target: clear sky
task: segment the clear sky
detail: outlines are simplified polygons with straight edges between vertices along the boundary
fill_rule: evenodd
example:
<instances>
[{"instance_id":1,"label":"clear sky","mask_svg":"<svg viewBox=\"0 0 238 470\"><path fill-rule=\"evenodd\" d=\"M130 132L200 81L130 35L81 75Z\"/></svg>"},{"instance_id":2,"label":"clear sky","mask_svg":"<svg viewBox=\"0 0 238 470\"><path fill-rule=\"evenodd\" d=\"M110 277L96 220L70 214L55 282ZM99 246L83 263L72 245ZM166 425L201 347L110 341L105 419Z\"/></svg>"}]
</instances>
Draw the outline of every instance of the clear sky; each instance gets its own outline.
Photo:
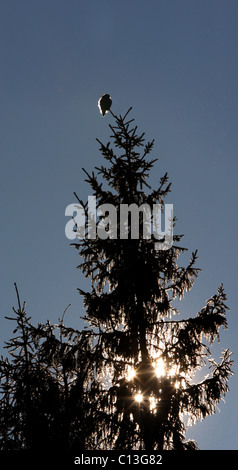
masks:
<instances>
[{"instance_id":1,"label":"clear sky","mask_svg":"<svg viewBox=\"0 0 238 470\"><path fill-rule=\"evenodd\" d=\"M107 143L110 132L107 124L113 120L109 114L102 119L96 103L103 93L112 94L113 112L123 114L131 105L138 129L145 132L147 139L156 138L153 156L159 158L152 173L150 183L156 189L160 178L167 170L172 184L172 191L166 202L174 203L174 214L178 219L176 232L185 234L183 245L189 249L186 262L192 250L198 249L199 257L198 265L202 270L193 288L180 305L181 317L196 314L223 281L228 298L229 314L229 329L221 334L221 343L214 346L214 357L219 358L221 349L229 347L234 352L233 359L238 363L237 268L238 257L237 242L237 162L238 4L236 0L90 0L0 0L0 191L1 229L0 260L0 345L11 336L12 323L4 319L16 302L14 282L18 285L21 298L27 302L27 310L34 324L46 321L57 322L70 302L65 320L67 324L79 328L83 325L80 316L84 314L77 287L85 288L87 284L76 267L81 260L65 236L65 207L75 201L73 191L86 201L90 189L84 181L83 167L90 171L102 161L95 137ZM230 381L230 391L226 396L226 404L221 403L219 412L189 430L188 437L195 439L201 449L238 449L237 408L237 374Z\"/></svg>"}]
</instances>

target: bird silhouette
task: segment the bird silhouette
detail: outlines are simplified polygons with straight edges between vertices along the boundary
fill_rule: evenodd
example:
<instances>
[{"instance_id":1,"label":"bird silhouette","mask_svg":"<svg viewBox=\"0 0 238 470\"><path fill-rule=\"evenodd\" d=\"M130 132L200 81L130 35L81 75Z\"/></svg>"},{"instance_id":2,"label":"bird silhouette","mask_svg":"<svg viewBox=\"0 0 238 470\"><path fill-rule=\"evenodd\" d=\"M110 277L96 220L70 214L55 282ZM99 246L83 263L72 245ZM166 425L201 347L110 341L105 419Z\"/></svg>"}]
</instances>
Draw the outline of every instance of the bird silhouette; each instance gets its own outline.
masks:
<instances>
[{"instance_id":1,"label":"bird silhouette","mask_svg":"<svg viewBox=\"0 0 238 470\"><path fill-rule=\"evenodd\" d=\"M100 111L103 116L105 116L105 114L109 112L110 108L111 108L112 102L111 98L109 94L104 94L98 101L98 106Z\"/></svg>"}]
</instances>

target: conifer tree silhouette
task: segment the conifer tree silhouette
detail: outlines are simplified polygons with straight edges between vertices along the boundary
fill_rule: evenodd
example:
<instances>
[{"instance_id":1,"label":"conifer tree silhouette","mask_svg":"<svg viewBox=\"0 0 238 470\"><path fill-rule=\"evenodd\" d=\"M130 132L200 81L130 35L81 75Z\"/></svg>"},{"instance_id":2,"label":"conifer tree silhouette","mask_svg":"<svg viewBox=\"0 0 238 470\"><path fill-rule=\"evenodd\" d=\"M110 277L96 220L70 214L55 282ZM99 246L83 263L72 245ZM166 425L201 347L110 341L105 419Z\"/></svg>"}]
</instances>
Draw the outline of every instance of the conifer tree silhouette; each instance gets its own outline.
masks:
<instances>
[{"instance_id":1,"label":"conifer tree silhouette","mask_svg":"<svg viewBox=\"0 0 238 470\"><path fill-rule=\"evenodd\" d=\"M83 260L79 267L87 277L91 277L92 285L90 292L79 291L83 295L86 309L86 320L91 327L91 332L94 338L93 361L95 387L99 385L99 391L94 404L97 417L95 423L95 447L101 449L144 449L148 451L155 449L197 449L196 443L185 439L186 427L182 416L189 414L191 423L215 412L217 404L228 389L227 381L232 372L231 367L232 363L229 350L223 350L220 365L211 360L209 347L219 336L220 327L227 328L225 294L221 284L217 293L210 298L203 309L192 319L177 319L178 312L173 306L173 299L182 298L191 288L200 270L195 267L198 251L193 252L186 268L176 264L180 254L187 250L179 246L182 235L173 235L173 246L167 250L154 250L154 235L149 239L143 239L141 230L139 239L133 239L129 225L129 239L120 239L120 204L148 204L152 210L153 204L159 204L163 208L171 185L166 174L160 179L159 189L152 190L148 183L148 177L156 160L147 158L153 148L154 140L145 144L144 133L137 134L137 128L129 118L130 108L124 116L117 116L110 111L115 123L109 125L111 132L110 140L106 145L97 139L105 162L91 174L85 171L92 194L96 197L97 205L110 204L117 208L117 238L110 236L110 226L107 237L86 238L74 244ZM213 368L211 374L199 383L193 383L192 379L196 370L209 362ZM87 202L83 207L87 215L88 207ZM101 219L107 221L105 212Z\"/></svg>"},{"instance_id":2,"label":"conifer tree silhouette","mask_svg":"<svg viewBox=\"0 0 238 470\"><path fill-rule=\"evenodd\" d=\"M18 301L18 309L13 308L15 316L6 318L15 322L14 337L5 343L10 356L0 360L0 450L13 450L26 449L46 451L55 449L66 450L77 448L85 448L85 442L89 442L93 427L90 405L90 392L87 387L90 376L88 372L88 364L91 363L90 348L88 335L82 335L79 331L65 326L62 318L58 324L53 325L48 322L34 327L31 322L31 317L27 316L25 303L21 304L17 287L15 284Z\"/></svg>"}]
</instances>

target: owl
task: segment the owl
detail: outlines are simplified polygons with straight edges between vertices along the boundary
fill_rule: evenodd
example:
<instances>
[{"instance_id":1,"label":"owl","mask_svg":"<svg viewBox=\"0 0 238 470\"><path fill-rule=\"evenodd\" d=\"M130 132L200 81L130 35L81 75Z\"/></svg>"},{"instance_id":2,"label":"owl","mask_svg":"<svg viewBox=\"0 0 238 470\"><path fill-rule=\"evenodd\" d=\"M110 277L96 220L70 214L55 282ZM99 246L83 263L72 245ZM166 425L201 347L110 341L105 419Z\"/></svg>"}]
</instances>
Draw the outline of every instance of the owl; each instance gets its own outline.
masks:
<instances>
[{"instance_id":1,"label":"owl","mask_svg":"<svg viewBox=\"0 0 238 470\"><path fill-rule=\"evenodd\" d=\"M110 110L112 103L112 102L111 98L109 94L104 94L98 101L98 106L100 111L103 116Z\"/></svg>"}]
</instances>

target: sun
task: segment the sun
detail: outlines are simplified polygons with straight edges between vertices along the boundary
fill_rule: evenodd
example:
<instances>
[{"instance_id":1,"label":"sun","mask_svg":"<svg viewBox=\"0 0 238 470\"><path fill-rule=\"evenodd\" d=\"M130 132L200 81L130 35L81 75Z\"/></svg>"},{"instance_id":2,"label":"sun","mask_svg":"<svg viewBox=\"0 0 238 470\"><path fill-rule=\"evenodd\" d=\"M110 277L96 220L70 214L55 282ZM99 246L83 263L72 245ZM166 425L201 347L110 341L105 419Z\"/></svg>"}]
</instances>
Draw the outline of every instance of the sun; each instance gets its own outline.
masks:
<instances>
[{"instance_id":1,"label":"sun","mask_svg":"<svg viewBox=\"0 0 238 470\"><path fill-rule=\"evenodd\" d=\"M141 403L143 400L143 396L141 392L140 392L136 394L134 398L135 398L136 402Z\"/></svg>"}]
</instances>

